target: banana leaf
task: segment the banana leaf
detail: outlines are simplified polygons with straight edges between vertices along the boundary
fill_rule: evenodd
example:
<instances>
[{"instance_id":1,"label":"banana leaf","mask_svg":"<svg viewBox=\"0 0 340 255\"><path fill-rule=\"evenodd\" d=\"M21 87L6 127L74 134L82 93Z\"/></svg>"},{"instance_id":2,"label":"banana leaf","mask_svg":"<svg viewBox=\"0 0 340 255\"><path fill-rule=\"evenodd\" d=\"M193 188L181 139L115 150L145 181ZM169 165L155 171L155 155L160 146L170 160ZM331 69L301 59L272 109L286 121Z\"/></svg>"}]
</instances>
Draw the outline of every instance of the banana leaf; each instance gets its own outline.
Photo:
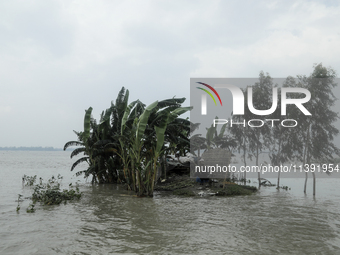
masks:
<instances>
[{"instance_id":1,"label":"banana leaf","mask_svg":"<svg viewBox=\"0 0 340 255\"><path fill-rule=\"evenodd\" d=\"M224 133L226 129L226 125L228 124L224 124L221 129L218 137L221 138L223 138Z\"/></svg>"},{"instance_id":2,"label":"banana leaf","mask_svg":"<svg viewBox=\"0 0 340 255\"><path fill-rule=\"evenodd\" d=\"M84 143L79 141L71 141L67 142L64 146L63 150L66 150L68 147L73 146L84 146Z\"/></svg>"},{"instance_id":3,"label":"banana leaf","mask_svg":"<svg viewBox=\"0 0 340 255\"><path fill-rule=\"evenodd\" d=\"M85 147L81 147L79 148L75 148L77 149L73 150L70 157L72 158L77 155L81 153L81 152L85 152L86 150L86 148Z\"/></svg>"},{"instance_id":4,"label":"banana leaf","mask_svg":"<svg viewBox=\"0 0 340 255\"><path fill-rule=\"evenodd\" d=\"M91 119L92 107L88 107L90 108L86 111L84 119L84 128L83 137L83 141L86 141L88 138L90 134L90 125Z\"/></svg>"},{"instance_id":5,"label":"banana leaf","mask_svg":"<svg viewBox=\"0 0 340 255\"><path fill-rule=\"evenodd\" d=\"M158 107L162 108L170 106L178 105L182 104L185 100L187 98L170 98L172 99L168 99L160 101L159 102Z\"/></svg>"},{"instance_id":6,"label":"banana leaf","mask_svg":"<svg viewBox=\"0 0 340 255\"><path fill-rule=\"evenodd\" d=\"M163 114L162 115L163 118L162 118L159 126L155 126L154 128L156 133L157 141L155 155L158 155L160 152L164 144L164 136L167 126L169 122L169 117L171 113L171 106L163 111L165 113Z\"/></svg>"},{"instance_id":7,"label":"banana leaf","mask_svg":"<svg viewBox=\"0 0 340 255\"><path fill-rule=\"evenodd\" d=\"M155 101L155 102L146 107L146 108L142 114L139 118L139 120L137 125L136 136L136 145L138 145L141 140L141 139L144 134L147 124L151 111L157 106L158 102L159 101Z\"/></svg>"},{"instance_id":8,"label":"banana leaf","mask_svg":"<svg viewBox=\"0 0 340 255\"><path fill-rule=\"evenodd\" d=\"M106 123L110 120L110 116L112 112L112 108L111 107L109 108L106 110L105 109L105 114L103 111L101 121L99 125L102 129L105 124Z\"/></svg>"},{"instance_id":9,"label":"banana leaf","mask_svg":"<svg viewBox=\"0 0 340 255\"><path fill-rule=\"evenodd\" d=\"M75 167L79 164L83 162L88 162L89 157L83 157L79 159L75 162L73 164L71 168L71 171L73 171Z\"/></svg>"},{"instance_id":10,"label":"banana leaf","mask_svg":"<svg viewBox=\"0 0 340 255\"><path fill-rule=\"evenodd\" d=\"M179 108L178 108L171 112L170 116L169 117L169 123L173 121L180 115L186 112L191 110L194 107L181 107Z\"/></svg>"},{"instance_id":11,"label":"banana leaf","mask_svg":"<svg viewBox=\"0 0 340 255\"><path fill-rule=\"evenodd\" d=\"M121 134L122 136L125 128L125 126L126 122L130 114L131 110L136 104L139 101L137 100L135 101L134 101L127 106L125 110L124 115L121 122Z\"/></svg>"}]
</instances>

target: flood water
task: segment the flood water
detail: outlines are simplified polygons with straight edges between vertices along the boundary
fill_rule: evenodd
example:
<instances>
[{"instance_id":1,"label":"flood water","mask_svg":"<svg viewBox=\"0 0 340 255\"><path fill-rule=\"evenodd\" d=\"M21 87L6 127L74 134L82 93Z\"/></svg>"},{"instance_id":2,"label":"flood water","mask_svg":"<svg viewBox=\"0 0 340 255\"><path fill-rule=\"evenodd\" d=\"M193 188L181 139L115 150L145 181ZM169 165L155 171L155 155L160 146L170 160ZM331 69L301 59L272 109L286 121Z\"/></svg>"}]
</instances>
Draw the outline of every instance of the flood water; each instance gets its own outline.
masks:
<instances>
[{"instance_id":1,"label":"flood water","mask_svg":"<svg viewBox=\"0 0 340 255\"><path fill-rule=\"evenodd\" d=\"M280 184L290 186L291 190L278 191L273 187L263 187L256 195L237 197L179 197L156 192L154 198L139 198L116 185L91 185L85 182L82 177L75 177L69 170L73 160L69 159L70 152L24 152L16 151L10 152L0 151L0 254L117 254L121 253L132 254L340 254L340 190L339 179L317 179L317 196L313 200L311 183L309 179L307 197L302 193L304 179L282 179ZM18 194L23 194L26 198L32 194L31 188L22 186L21 177L25 175L36 175L46 180L53 175L61 174L64 178L63 183L66 188L70 182L81 181L80 188L83 193L82 199L57 206L44 206L36 205L36 213L25 213L30 202L27 198L22 204L20 212L16 212Z\"/></svg>"}]
</instances>

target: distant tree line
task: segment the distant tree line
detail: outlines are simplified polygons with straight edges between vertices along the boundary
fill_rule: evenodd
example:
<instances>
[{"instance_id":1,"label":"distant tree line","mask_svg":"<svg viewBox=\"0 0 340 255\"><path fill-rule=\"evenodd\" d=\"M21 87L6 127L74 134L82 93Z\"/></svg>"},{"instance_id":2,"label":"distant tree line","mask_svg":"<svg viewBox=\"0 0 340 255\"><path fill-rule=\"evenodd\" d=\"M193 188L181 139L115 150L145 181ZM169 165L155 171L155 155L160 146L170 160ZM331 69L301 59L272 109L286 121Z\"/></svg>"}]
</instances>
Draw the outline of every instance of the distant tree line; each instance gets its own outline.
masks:
<instances>
[{"instance_id":1,"label":"distant tree line","mask_svg":"<svg viewBox=\"0 0 340 255\"><path fill-rule=\"evenodd\" d=\"M42 146L36 147L25 147L21 146L19 147L0 147L0 150L3 151L62 151L62 148L46 147L40 147Z\"/></svg>"},{"instance_id":2,"label":"distant tree line","mask_svg":"<svg viewBox=\"0 0 340 255\"><path fill-rule=\"evenodd\" d=\"M333 163L340 155L340 151L333 139L340 133L335 124L339 119L339 115L333 109L336 99L332 89L338 85L335 80L336 72L331 68L326 68L321 63L314 66L313 72L309 76L301 75L294 78L290 76L286 78L281 88L305 88L312 94L310 100L302 105L312 114L306 116L296 105L288 105L285 116L281 113L281 89L277 93L278 102L276 110L269 115L256 115L248 107L247 100L244 101L245 115L232 115L232 121L239 123L246 123L244 125L222 126L218 135L216 127L211 126L204 137L196 134L190 141L195 150L215 148L226 148L239 153L245 166L248 160L255 160L255 165L260 166L259 158L260 154L269 151L268 155L273 166L279 166L288 162L297 161L302 163L306 172L304 190L306 194L307 176L307 171L310 164ZM252 105L257 110L266 110L271 109L273 102L273 89L278 87L270 75L260 72L259 79L255 84L251 84L250 90L246 88L241 90L248 99L248 92L251 91ZM298 124L294 127L285 127L279 124L287 119L296 120ZM301 99L306 96L302 93L287 93L286 98L291 99ZM315 173L312 171L313 181L313 195L315 195ZM246 124L249 120L256 120L251 124L262 127L253 127ZM276 125L272 122L266 124L267 120L275 120ZM280 175L279 171L277 185L279 188ZM258 176L259 186L261 182L259 171Z\"/></svg>"}]
</instances>

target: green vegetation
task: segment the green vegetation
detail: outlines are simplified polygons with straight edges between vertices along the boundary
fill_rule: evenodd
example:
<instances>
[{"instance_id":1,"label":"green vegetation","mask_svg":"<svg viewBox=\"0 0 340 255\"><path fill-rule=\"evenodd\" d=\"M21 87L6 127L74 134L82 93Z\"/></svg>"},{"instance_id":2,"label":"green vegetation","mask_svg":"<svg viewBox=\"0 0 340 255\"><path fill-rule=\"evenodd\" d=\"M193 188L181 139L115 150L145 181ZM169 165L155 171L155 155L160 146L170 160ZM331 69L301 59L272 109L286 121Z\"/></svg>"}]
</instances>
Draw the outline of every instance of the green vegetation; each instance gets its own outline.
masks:
<instances>
[{"instance_id":1,"label":"green vegetation","mask_svg":"<svg viewBox=\"0 0 340 255\"><path fill-rule=\"evenodd\" d=\"M246 195L250 195L256 192L258 188L244 185L238 185L235 183L230 181L226 182L222 180L215 180L208 183L202 184L197 183L195 179L188 177L190 176L182 175L183 176L172 174L168 179L162 182L157 185L156 190L158 191L165 192L163 191L169 192L174 195L181 196L227 196Z\"/></svg>"},{"instance_id":2,"label":"green vegetation","mask_svg":"<svg viewBox=\"0 0 340 255\"><path fill-rule=\"evenodd\" d=\"M37 176L28 176L24 175L23 179L25 186L34 186L33 193L31 198L32 202L27 209L27 213L31 213L35 212L35 205L38 201L42 205L60 205L63 201L66 205L67 200L71 200L80 199L82 195L77 185L74 190L71 182L68 190L66 189L61 190L60 188L63 177L60 174L56 177L52 176L46 183L43 183L43 179L39 177L40 183L35 185L34 185ZM18 199L17 212L19 212L20 208L19 202L21 202L24 200L21 200L22 195L18 194Z\"/></svg>"},{"instance_id":3,"label":"green vegetation","mask_svg":"<svg viewBox=\"0 0 340 255\"><path fill-rule=\"evenodd\" d=\"M241 185L233 184L235 185L225 185L227 186L223 189L221 189L216 192L216 196L227 196L246 195L250 195L257 191L257 189L256 187Z\"/></svg>"},{"instance_id":4,"label":"green vegetation","mask_svg":"<svg viewBox=\"0 0 340 255\"><path fill-rule=\"evenodd\" d=\"M162 183L158 185L156 189L159 191L171 191L189 188L193 187L198 184L194 181L196 180L188 177L178 176L172 176L172 177L168 179Z\"/></svg>"},{"instance_id":5,"label":"green vegetation","mask_svg":"<svg viewBox=\"0 0 340 255\"><path fill-rule=\"evenodd\" d=\"M183 156L190 151L189 136L200 125L178 117L192 108L182 106L186 98L173 98L155 102L147 106L138 100L129 103L129 91L123 87L120 91L116 100L110 107L103 111L98 122L92 117L92 106L85 111L83 131L75 132L78 140L66 142L64 150L73 146L78 146L71 154L71 158L78 155L83 155L72 164L71 171L84 162L88 164L87 168L76 172L77 176L83 174L85 178L92 177L92 183L125 183L130 190L134 190L138 196L152 196L155 186L157 169L164 164L166 156L171 153L177 156ZM240 123L255 120L260 123L267 123L261 126L240 125L228 126L224 124L218 133L216 126L208 128L205 138L198 134L191 136L192 153L197 152L200 159L200 150L207 150L219 148L241 153L243 162L247 167L247 160L255 158L255 165L260 166L260 154L267 152L273 166L278 166L288 162L299 161L308 164L312 162L332 162L334 156L340 156L340 151L333 141L339 130L333 125L340 117L331 109L336 99L331 90L336 86L334 70L318 64L314 66L314 72L308 76L299 76L295 79L289 76L284 82L282 87L307 89L311 94L311 99L304 105L312 115L304 115L298 107L292 107L288 104L285 114L281 110L281 90L277 90L277 86L269 74L260 73L258 82L243 91L245 97L252 96L252 108L259 110L267 110L272 108L274 93L278 98L277 107L268 115L256 115L248 107L248 100L244 100L244 115L231 116L234 121ZM281 123L288 119L297 121L298 125L293 128L281 125L274 125L274 120ZM286 96L289 100L306 96L303 93L288 92ZM280 172L276 186L280 189ZM258 172L258 182L261 186L261 176ZM313 172L314 184L313 194L315 195L315 176ZM240 177L246 184L246 175ZM272 125L268 124L266 120L273 120ZM238 193L230 189L231 193Z\"/></svg>"},{"instance_id":6,"label":"green vegetation","mask_svg":"<svg viewBox=\"0 0 340 255\"><path fill-rule=\"evenodd\" d=\"M18 213L20 209L20 202L24 201L22 200L21 199L22 195L20 194L18 194L18 201L17 199L18 204L16 210Z\"/></svg>"},{"instance_id":7,"label":"green vegetation","mask_svg":"<svg viewBox=\"0 0 340 255\"><path fill-rule=\"evenodd\" d=\"M34 213L36 209L35 208L35 204L33 203L32 202L26 210L27 213Z\"/></svg>"},{"instance_id":8,"label":"green vegetation","mask_svg":"<svg viewBox=\"0 0 340 255\"><path fill-rule=\"evenodd\" d=\"M33 203L39 202L44 205L58 205L63 202L66 203L67 200L72 200L81 198L81 194L78 187L76 187L75 191L72 187L72 184L69 185L69 190L65 189L61 191L60 187L60 183L63 177L59 175L56 179L53 175L51 179L49 179L47 183L43 183L35 186L34 191L32 195L32 199Z\"/></svg>"},{"instance_id":9,"label":"green vegetation","mask_svg":"<svg viewBox=\"0 0 340 255\"><path fill-rule=\"evenodd\" d=\"M129 91L122 88L118 95L115 103L111 102L111 107L102 112L99 123L91 117L92 107L85 111L84 124L84 131L74 133L78 136L78 141L70 141L65 144L64 150L71 146L79 146L71 154L71 158L82 153L84 156L78 159L71 167L72 172L78 164L85 162L88 164L88 169L76 172L77 176L83 174L87 177L92 176L92 182L103 183L115 183L117 182L126 183L129 189L135 191L138 196L152 196L155 183L157 169L160 164L161 158L168 153L175 153L179 155L185 155L190 149L189 135L190 133L190 122L186 119L179 118L180 115L190 110L190 107L181 107L186 98L173 98L155 102L146 107L143 103L137 100L128 105Z\"/></svg>"},{"instance_id":10,"label":"green vegetation","mask_svg":"<svg viewBox=\"0 0 340 255\"><path fill-rule=\"evenodd\" d=\"M36 181L37 175L33 176L30 176L24 175L22 179L24 185L27 186L32 186L34 185Z\"/></svg>"},{"instance_id":11,"label":"green vegetation","mask_svg":"<svg viewBox=\"0 0 340 255\"><path fill-rule=\"evenodd\" d=\"M292 189L287 186L281 186L276 188L277 189L283 189L287 191L287 190L291 190Z\"/></svg>"},{"instance_id":12,"label":"green vegetation","mask_svg":"<svg viewBox=\"0 0 340 255\"><path fill-rule=\"evenodd\" d=\"M299 88L307 89L311 94L311 99L302 105L312 114L308 115L303 114L299 108L288 106L285 116L281 114L281 90L278 91L278 101L276 110L270 115L259 116L252 114L245 103L245 114L233 116L233 119L238 122L251 119L257 119L265 122L266 119L276 120L278 123L286 119L292 119L297 121L298 125L293 128L288 128L281 125L264 125L260 128L254 128L247 125L245 127L238 125L228 129L237 142L237 151L242 154L243 161L245 166L247 165L247 159L255 158L256 165L259 166L259 155L265 151L269 151L269 156L271 161L271 165L278 166L291 161L300 161L305 167L305 164L309 165L313 162L322 163L334 162L334 157L340 157L340 151L334 142L334 138L339 134L339 130L334 125L339 118L338 114L331 109L335 103L336 98L333 93L333 89L338 85L335 81L336 73L332 68L326 68L321 63L314 66L314 70L309 76L301 75L294 78L290 76L286 78L282 87ZM272 89L278 86L269 75L261 72L259 76L259 81L252 86L253 107L258 110L266 110L271 108L272 104ZM303 98L306 96L302 93L287 93L287 98ZM315 195L315 173L312 173L313 177L313 195ZM277 187L280 188L280 171L278 175ZM243 91L246 97L249 90L244 89ZM307 173L306 178L304 191L306 194ZM260 172L258 176L260 186Z\"/></svg>"}]
</instances>

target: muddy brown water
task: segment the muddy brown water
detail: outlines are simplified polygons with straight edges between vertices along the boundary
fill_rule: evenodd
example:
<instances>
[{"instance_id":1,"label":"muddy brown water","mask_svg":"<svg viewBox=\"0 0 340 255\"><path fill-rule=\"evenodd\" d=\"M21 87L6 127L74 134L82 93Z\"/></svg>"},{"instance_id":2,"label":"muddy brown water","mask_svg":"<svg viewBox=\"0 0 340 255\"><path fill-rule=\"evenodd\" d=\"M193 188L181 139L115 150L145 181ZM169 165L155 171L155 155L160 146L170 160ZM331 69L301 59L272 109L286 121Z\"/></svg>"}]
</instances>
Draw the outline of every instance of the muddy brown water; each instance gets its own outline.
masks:
<instances>
[{"instance_id":1,"label":"muddy brown water","mask_svg":"<svg viewBox=\"0 0 340 255\"><path fill-rule=\"evenodd\" d=\"M318 179L317 197L313 200L310 181L307 197L302 194L303 179L283 179L281 183L290 187L290 191L278 191L272 187L263 188L255 195L240 197L179 197L159 192L152 198L140 198L116 185L108 185L92 186L79 177L74 177L69 169L72 162L69 158L69 152L1 152L0 153L0 254L186 254L340 254L340 186L337 179ZM24 174L41 176L45 179L59 173L64 176L63 184L67 187L69 182L81 181L80 188L83 193L81 200L58 206L38 206L35 213L29 214L25 212L30 200L22 201L20 213L16 211L18 193L28 196L32 193L30 188L22 187L21 178Z\"/></svg>"}]
</instances>

